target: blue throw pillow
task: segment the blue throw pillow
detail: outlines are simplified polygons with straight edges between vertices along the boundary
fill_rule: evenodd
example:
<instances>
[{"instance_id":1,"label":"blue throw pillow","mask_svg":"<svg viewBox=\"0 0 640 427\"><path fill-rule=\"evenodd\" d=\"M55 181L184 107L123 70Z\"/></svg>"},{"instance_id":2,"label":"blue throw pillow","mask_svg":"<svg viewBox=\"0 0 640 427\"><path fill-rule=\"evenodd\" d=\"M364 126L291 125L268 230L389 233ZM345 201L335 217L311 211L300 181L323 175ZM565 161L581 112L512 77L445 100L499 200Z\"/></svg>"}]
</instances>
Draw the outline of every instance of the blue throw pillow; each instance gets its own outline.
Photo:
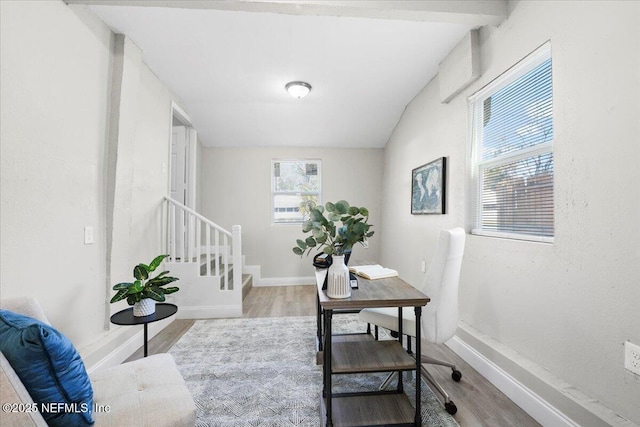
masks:
<instances>
[{"instance_id":1,"label":"blue throw pillow","mask_svg":"<svg viewBox=\"0 0 640 427\"><path fill-rule=\"evenodd\" d=\"M94 423L92 418L93 402L93 390L84 365L78 353L70 341L51 326L29 317L6 310L0 310L0 348L33 399L40 407L43 417L50 426L86 426Z\"/></svg>"}]
</instances>

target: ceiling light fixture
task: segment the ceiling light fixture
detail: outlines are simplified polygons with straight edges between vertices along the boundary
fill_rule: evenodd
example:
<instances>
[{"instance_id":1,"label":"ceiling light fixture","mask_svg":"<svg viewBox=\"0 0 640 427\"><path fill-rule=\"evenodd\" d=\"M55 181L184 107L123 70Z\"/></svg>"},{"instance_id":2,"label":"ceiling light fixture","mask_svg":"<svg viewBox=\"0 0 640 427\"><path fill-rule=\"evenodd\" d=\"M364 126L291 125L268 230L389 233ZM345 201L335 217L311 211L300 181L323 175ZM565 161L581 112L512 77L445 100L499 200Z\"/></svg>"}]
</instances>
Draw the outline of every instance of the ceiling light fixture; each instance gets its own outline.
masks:
<instances>
[{"instance_id":1,"label":"ceiling light fixture","mask_svg":"<svg viewBox=\"0 0 640 427\"><path fill-rule=\"evenodd\" d=\"M309 93L311 89L311 85L305 82L301 81L293 81L286 84L285 88L289 94L295 98L299 99L305 97Z\"/></svg>"}]
</instances>

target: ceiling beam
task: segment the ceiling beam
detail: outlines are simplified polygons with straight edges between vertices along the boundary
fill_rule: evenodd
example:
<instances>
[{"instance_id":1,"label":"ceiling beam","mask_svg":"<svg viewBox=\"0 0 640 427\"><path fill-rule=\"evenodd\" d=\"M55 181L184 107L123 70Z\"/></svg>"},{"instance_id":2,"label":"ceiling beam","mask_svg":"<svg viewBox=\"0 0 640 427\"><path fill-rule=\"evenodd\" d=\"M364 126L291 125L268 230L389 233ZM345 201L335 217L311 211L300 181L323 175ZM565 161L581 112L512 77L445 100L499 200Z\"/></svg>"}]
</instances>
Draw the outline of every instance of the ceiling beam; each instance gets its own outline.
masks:
<instances>
[{"instance_id":1,"label":"ceiling beam","mask_svg":"<svg viewBox=\"0 0 640 427\"><path fill-rule=\"evenodd\" d=\"M396 1L382 0L339 1L329 0L164 0L63 0L68 4L118 6L160 7L192 9L205 9L237 11L275 13L297 15L310 15L352 17L398 20L453 23L470 25L477 27L488 25L497 26L508 16L508 0L400 0Z\"/></svg>"}]
</instances>

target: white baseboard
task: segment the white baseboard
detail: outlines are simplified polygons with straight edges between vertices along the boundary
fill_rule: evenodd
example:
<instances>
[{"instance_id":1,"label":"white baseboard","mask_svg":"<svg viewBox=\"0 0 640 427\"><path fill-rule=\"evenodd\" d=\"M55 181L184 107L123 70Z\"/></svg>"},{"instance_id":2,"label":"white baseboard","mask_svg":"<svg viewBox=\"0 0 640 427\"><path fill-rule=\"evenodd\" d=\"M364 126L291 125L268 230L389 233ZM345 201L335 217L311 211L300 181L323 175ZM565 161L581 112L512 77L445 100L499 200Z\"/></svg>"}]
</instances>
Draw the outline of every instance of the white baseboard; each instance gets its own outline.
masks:
<instances>
[{"instance_id":1,"label":"white baseboard","mask_svg":"<svg viewBox=\"0 0 640 427\"><path fill-rule=\"evenodd\" d=\"M304 285L315 285L315 276L291 277L286 277L264 278L261 275L261 265L245 265L243 268L243 273L252 275L253 279L253 286L256 287L281 286Z\"/></svg>"},{"instance_id":2,"label":"white baseboard","mask_svg":"<svg viewBox=\"0 0 640 427\"><path fill-rule=\"evenodd\" d=\"M261 278L257 281L254 277L254 287L281 286L306 285L315 285L315 276L305 276L303 277L293 277L271 278Z\"/></svg>"},{"instance_id":3,"label":"white baseboard","mask_svg":"<svg viewBox=\"0 0 640 427\"><path fill-rule=\"evenodd\" d=\"M455 336L445 344L462 358L510 399L520 407L539 423L546 427L576 427L580 426L570 419L557 409L514 378L508 373L459 338Z\"/></svg>"},{"instance_id":4,"label":"white baseboard","mask_svg":"<svg viewBox=\"0 0 640 427\"><path fill-rule=\"evenodd\" d=\"M231 306L180 306L177 314L173 317L160 321L148 324L148 340L150 340L167 326L175 319L229 318L242 316L242 305L233 305ZM143 346L144 334L141 326L120 326L120 328L128 328L135 327L140 329L128 338L105 356L91 365L87 365L87 372L90 374L95 371L110 367L119 365L136 352L139 348ZM117 337L112 340L97 348L93 349L92 354L99 354L108 351L109 346L114 346L114 341L118 341ZM87 359L91 359L89 354Z\"/></svg>"},{"instance_id":5,"label":"white baseboard","mask_svg":"<svg viewBox=\"0 0 640 427\"><path fill-rule=\"evenodd\" d=\"M242 317L242 304L238 305L212 306L181 306L177 314L177 319L200 319L223 318L229 318Z\"/></svg>"},{"instance_id":6,"label":"white baseboard","mask_svg":"<svg viewBox=\"0 0 640 427\"><path fill-rule=\"evenodd\" d=\"M141 331L135 334L97 363L92 366L87 368L87 373L90 374L98 370L119 365L138 349L143 343L143 332Z\"/></svg>"},{"instance_id":7,"label":"white baseboard","mask_svg":"<svg viewBox=\"0 0 640 427\"><path fill-rule=\"evenodd\" d=\"M93 365L87 367L87 373L90 374L98 370L119 365L144 345L144 333L142 328L137 325L140 330L130 337L123 343L118 346L106 356ZM172 322L175 318L170 318L157 322L148 324L148 340L150 340ZM119 326L122 328L127 328L136 327L136 326Z\"/></svg>"}]
</instances>

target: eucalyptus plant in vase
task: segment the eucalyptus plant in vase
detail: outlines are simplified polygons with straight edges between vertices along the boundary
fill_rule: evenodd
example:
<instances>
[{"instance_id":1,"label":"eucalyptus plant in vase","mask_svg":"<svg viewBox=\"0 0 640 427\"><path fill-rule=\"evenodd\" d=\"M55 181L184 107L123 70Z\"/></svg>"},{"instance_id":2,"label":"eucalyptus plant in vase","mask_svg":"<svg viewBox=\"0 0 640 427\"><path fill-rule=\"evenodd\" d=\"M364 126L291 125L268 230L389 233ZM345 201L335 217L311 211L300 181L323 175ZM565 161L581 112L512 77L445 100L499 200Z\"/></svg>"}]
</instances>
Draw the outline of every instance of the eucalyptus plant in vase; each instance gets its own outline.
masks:
<instances>
[{"instance_id":1,"label":"eucalyptus plant in vase","mask_svg":"<svg viewBox=\"0 0 640 427\"><path fill-rule=\"evenodd\" d=\"M304 209L308 214L308 218L303 222L302 229L303 233L311 233L305 240L297 239L293 252L297 255L302 256L316 250L320 250L324 253L332 256L333 260L327 276L327 295L332 298L345 298L350 296L349 272L344 261L344 255L351 252L354 245L358 243L363 244L375 233L369 229L373 226L368 223L369 217L368 208L352 206L344 199L335 203L327 202L324 207L311 201L304 202Z\"/></svg>"}]
</instances>

